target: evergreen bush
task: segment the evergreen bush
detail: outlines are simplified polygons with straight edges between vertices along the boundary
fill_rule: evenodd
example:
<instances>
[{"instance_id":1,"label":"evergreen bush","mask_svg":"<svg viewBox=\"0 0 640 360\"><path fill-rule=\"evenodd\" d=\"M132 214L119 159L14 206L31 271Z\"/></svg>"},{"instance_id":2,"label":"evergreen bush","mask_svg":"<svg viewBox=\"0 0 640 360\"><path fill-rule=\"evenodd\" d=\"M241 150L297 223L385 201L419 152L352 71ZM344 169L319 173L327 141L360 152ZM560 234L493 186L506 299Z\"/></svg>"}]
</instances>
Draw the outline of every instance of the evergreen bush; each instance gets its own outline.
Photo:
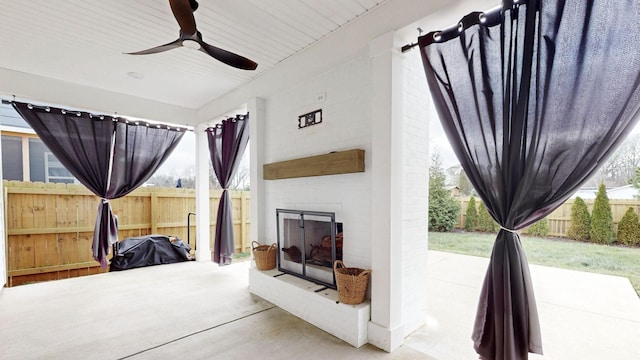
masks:
<instances>
[{"instance_id":1,"label":"evergreen bush","mask_svg":"<svg viewBox=\"0 0 640 360\"><path fill-rule=\"evenodd\" d=\"M437 231L442 232L451 231L457 222L460 211L460 206L456 200L452 196L450 191L446 189L446 175L442 169L439 157L436 153L432 159L432 163L429 170L429 223L428 227L430 231Z\"/></svg>"},{"instance_id":2,"label":"evergreen bush","mask_svg":"<svg viewBox=\"0 0 640 360\"><path fill-rule=\"evenodd\" d=\"M474 196L471 197L467 205L465 222L464 225L464 229L467 231L473 231L477 228L478 224L478 212L476 206L476 202Z\"/></svg>"},{"instance_id":3,"label":"evergreen bush","mask_svg":"<svg viewBox=\"0 0 640 360\"><path fill-rule=\"evenodd\" d=\"M493 233L497 232L498 225L489 213L485 206L483 202L480 202L478 209L478 225L477 230L483 232L493 232Z\"/></svg>"},{"instance_id":4,"label":"evergreen bush","mask_svg":"<svg viewBox=\"0 0 640 360\"><path fill-rule=\"evenodd\" d=\"M591 241L602 244L609 244L613 242L614 236L612 213L604 184L600 184L598 192L594 204L591 220L590 237Z\"/></svg>"},{"instance_id":5,"label":"evergreen bush","mask_svg":"<svg viewBox=\"0 0 640 360\"><path fill-rule=\"evenodd\" d=\"M640 225L638 217L633 208L629 207L625 214L618 225L618 229L617 238L619 243L626 245L630 245L634 246L640 244Z\"/></svg>"},{"instance_id":6,"label":"evergreen bush","mask_svg":"<svg viewBox=\"0 0 640 360\"><path fill-rule=\"evenodd\" d=\"M531 225L527 228L526 233L531 236L540 237L544 237L548 235L549 231L548 224L548 219L544 218Z\"/></svg>"},{"instance_id":7,"label":"evergreen bush","mask_svg":"<svg viewBox=\"0 0 640 360\"><path fill-rule=\"evenodd\" d=\"M588 241L590 237L591 219L587 205L581 197L577 197L574 202L571 209L571 220L569 228L567 232L567 236L572 239L582 241Z\"/></svg>"}]
</instances>

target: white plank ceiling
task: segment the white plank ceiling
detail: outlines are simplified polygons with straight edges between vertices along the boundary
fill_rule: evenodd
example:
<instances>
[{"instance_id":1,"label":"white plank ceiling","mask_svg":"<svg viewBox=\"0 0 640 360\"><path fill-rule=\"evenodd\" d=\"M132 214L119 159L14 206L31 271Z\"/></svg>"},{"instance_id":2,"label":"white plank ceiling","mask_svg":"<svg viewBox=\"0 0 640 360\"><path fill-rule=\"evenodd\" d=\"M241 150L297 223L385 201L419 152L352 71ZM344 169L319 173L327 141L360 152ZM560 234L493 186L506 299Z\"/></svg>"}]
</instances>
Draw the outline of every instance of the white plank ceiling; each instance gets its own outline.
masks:
<instances>
[{"instance_id":1,"label":"white plank ceiling","mask_svg":"<svg viewBox=\"0 0 640 360\"><path fill-rule=\"evenodd\" d=\"M0 67L11 70L106 90L193 109L197 109L212 100L243 85L331 33L364 15L387 0L199 0L200 6L195 13L197 25L207 43L248 57L259 64L256 71L237 70L218 62L203 53L185 47L154 55L134 56L122 53L145 49L175 40L179 29L166 0L36 0L26 1L0 0Z\"/></svg>"}]
</instances>

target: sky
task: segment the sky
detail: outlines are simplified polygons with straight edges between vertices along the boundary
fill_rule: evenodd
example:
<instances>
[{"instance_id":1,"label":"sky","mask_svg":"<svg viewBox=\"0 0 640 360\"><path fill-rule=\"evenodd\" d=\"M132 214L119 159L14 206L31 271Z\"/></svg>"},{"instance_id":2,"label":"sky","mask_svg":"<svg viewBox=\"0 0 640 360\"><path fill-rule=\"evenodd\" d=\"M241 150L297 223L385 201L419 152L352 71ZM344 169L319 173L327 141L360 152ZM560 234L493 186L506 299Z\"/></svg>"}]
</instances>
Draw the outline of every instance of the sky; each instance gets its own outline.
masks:
<instances>
[{"instance_id":1,"label":"sky","mask_svg":"<svg viewBox=\"0 0 640 360\"><path fill-rule=\"evenodd\" d=\"M155 174L162 175L172 175L184 178L195 177L195 134L192 130L185 133L182 139L168 159L165 162L158 170ZM249 167L250 142L245 151L240 167Z\"/></svg>"}]
</instances>

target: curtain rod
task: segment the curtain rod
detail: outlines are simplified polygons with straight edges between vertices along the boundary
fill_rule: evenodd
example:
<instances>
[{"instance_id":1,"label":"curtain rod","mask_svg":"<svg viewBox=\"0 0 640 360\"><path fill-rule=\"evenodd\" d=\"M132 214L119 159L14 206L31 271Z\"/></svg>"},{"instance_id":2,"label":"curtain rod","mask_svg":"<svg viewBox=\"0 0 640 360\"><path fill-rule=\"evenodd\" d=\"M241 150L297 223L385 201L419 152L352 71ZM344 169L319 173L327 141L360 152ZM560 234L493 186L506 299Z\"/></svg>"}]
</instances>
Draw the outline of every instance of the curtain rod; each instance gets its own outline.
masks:
<instances>
[{"instance_id":1,"label":"curtain rod","mask_svg":"<svg viewBox=\"0 0 640 360\"><path fill-rule=\"evenodd\" d=\"M88 111L68 110L60 108L63 112L77 113L79 114L83 112L89 114L89 117L106 117L108 116L114 119L125 119L129 123L136 123L140 122L147 123L151 125L157 125L170 127L174 127L177 129L182 129L182 131L189 131L194 132L194 127L186 125L170 124L161 122L157 122L153 120L143 120L129 119L125 116L120 116L115 113L115 115L100 115L94 114ZM15 102L15 95L13 100L1 99L2 104L10 105ZM29 103L29 105L35 108L46 109L47 112L51 107L47 106L33 105Z\"/></svg>"},{"instance_id":2,"label":"curtain rod","mask_svg":"<svg viewBox=\"0 0 640 360\"><path fill-rule=\"evenodd\" d=\"M468 18L472 13L465 16L462 19L459 23L450 27L440 31L430 32L436 36L440 36L440 34L454 31L461 32L469 25L477 23L482 23L483 25L486 21L486 16L494 16L498 14L503 10L503 6L500 5L493 8L483 12L476 13L479 14L477 20L469 22ZM419 45L419 42L412 42L401 47L401 52L404 53L410 50ZM521 5L529 2L525 0L512 0L504 7L506 8ZM417 29L419 33L418 38L422 36L423 31L419 26ZM441 41L438 38L437 41Z\"/></svg>"},{"instance_id":3,"label":"curtain rod","mask_svg":"<svg viewBox=\"0 0 640 360\"><path fill-rule=\"evenodd\" d=\"M401 48L401 52L404 53L410 50L419 44L416 41L415 43L411 43L403 46ZM419 26L417 29L418 33L418 37L420 37L422 35L423 31Z\"/></svg>"}]
</instances>

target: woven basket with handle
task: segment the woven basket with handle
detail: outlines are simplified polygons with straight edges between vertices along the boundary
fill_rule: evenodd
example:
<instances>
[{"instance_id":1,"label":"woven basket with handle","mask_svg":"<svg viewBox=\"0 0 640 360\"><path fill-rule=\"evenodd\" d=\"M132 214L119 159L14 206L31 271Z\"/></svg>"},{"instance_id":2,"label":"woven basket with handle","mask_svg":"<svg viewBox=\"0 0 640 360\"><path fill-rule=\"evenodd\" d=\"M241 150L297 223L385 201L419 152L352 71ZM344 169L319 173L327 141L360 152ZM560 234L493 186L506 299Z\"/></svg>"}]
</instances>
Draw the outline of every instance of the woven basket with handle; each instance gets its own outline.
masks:
<instances>
[{"instance_id":1,"label":"woven basket with handle","mask_svg":"<svg viewBox=\"0 0 640 360\"><path fill-rule=\"evenodd\" d=\"M334 269L339 297L339 301L345 304L349 304L353 305L363 303L366 296L371 270L367 270L358 268L353 268L345 267L344 263L340 260L336 260L334 263Z\"/></svg>"},{"instance_id":2,"label":"woven basket with handle","mask_svg":"<svg viewBox=\"0 0 640 360\"><path fill-rule=\"evenodd\" d=\"M257 270L268 270L272 269L276 267L276 255L277 247L275 243L271 245L262 245L254 240L252 243L252 251L256 266Z\"/></svg>"}]
</instances>

